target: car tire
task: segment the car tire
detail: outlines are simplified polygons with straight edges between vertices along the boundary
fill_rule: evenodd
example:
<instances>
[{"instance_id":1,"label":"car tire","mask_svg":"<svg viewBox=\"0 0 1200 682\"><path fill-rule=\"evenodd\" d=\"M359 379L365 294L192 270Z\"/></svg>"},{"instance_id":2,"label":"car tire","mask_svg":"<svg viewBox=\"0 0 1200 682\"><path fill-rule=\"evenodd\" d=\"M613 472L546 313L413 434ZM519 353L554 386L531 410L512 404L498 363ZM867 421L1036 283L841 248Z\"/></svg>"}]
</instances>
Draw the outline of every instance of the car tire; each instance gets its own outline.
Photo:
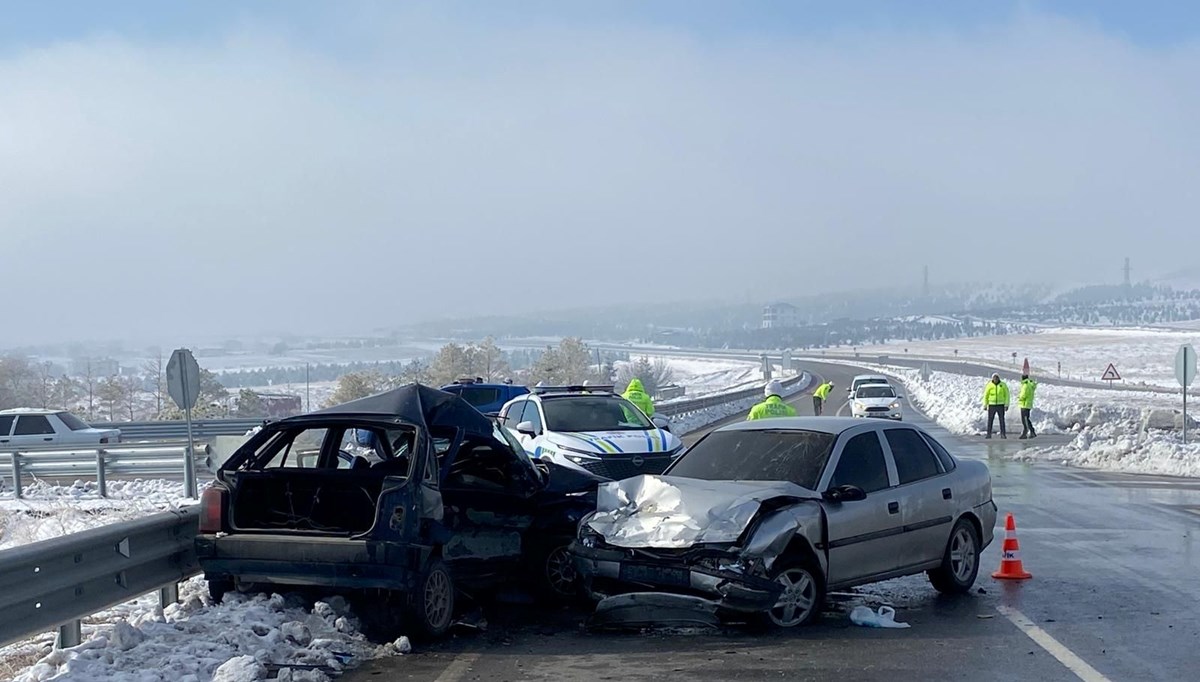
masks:
<instances>
[{"instance_id":1,"label":"car tire","mask_svg":"<svg viewBox=\"0 0 1200 682\"><path fill-rule=\"evenodd\" d=\"M581 583L572 556L569 551L569 543L560 543L537 551L534 556L531 574L536 582L533 587L537 594L547 601L554 602L565 602L579 598L581 594Z\"/></svg>"},{"instance_id":2,"label":"car tire","mask_svg":"<svg viewBox=\"0 0 1200 682\"><path fill-rule=\"evenodd\" d=\"M213 604L220 604L227 593L235 590L235 582L231 579L209 579L207 582L209 595Z\"/></svg>"},{"instance_id":3,"label":"car tire","mask_svg":"<svg viewBox=\"0 0 1200 682\"><path fill-rule=\"evenodd\" d=\"M825 587L823 575L818 562L810 555L799 557L782 557L770 572L770 579L784 585L784 592L774 608L758 615L757 620L759 625L775 628L789 629L810 624L819 619L825 598Z\"/></svg>"},{"instance_id":4,"label":"car tire","mask_svg":"<svg viewBox=\"0 0 1200 682\"><path fill-rule=\"evenodd\" d=\"M964 594L970 590L977 578L980 559L980 545L979 534L972 522L966 518L960 518L954 526L948 539L941 566L928 572L928 578L935 589L946 594Z\"/></svg>"},{"instance_id":5,"label":"car tire","mask_svg":"<svg viewBox=\"0 0 1200 682\"><path fill-rule=\"evenodd\" d=\"M444 562L439 559L433 559L420 577L408 599L408 620L417 630L419 634L430 637L439 637L447 632L453 622L455 599L455 588L453 579Z\"/></svg>"}]
</instances>

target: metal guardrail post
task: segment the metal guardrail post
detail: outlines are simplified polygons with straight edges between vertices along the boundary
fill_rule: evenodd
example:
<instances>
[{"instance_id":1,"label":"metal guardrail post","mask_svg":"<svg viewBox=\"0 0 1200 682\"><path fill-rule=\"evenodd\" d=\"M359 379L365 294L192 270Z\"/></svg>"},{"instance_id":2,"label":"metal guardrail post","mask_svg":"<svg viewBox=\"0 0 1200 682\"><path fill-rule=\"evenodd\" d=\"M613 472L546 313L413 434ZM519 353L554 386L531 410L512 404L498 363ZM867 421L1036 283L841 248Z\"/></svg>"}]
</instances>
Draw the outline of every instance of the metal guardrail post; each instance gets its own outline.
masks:
<instances>
[{"instance_id":1,"label":"metal guardrail post","mask_svg":"<svg viewBox=\"0 0 1200 682\"><path fill-rule=\"evenodd\" d=\"M55 644L55 649L64 649L79 646L82 642L81 620L75 619L58 627L58 633Z\"/></svg>"},{"instance_id":2,"label":"metal guardrail post","mask_svg":"<svg viewBox=\"0 0 1200 682\"><path fill-rule=\"evenodd\" d=\"M15 499L22 499L21 460L21 454L14 451L11 455L11 464Z\"/></svg>"},{"instance_id":3,"label":"metal guardrail post","mask_svg":"<svg viewBox=\"0 0 1200 682\"><path fill-rule=\"evenodd\" d=\"M179 583L172 583L159 589L159 597L160 607L164 609L170 605L178 603L179 599Z\"/></svg>"},{"instance_id":4,"label":"metal guardrail post","mask_svg":"<svg viewBox=\"0 0 1200 682\"><path fill-rule=\"evenodd\" d=\"M106 464L106 451L102 448L98 448L96 457L97 475L97 482L99 494L103 498L107 498L107 487L106 472L105 468Z\"/></svg>"}]
</instances>

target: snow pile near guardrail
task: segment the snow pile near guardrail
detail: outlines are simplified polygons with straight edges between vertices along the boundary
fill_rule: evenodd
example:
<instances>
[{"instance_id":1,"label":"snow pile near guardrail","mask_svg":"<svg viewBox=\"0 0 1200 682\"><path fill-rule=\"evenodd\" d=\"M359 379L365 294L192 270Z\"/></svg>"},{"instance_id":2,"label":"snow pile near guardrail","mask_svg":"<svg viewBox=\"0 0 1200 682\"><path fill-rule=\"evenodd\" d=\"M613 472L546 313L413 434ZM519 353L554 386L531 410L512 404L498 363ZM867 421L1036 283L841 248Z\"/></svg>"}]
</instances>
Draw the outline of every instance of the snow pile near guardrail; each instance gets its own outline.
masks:
<instances>
[{"instance_id":1,"label":"snow pile near guardrail","mask_svg":"<svg viewBox=\"0 0 1200 682\"><path fill-rule=\"evenodd\" d=\"M210 604L203 579L194 578L181 585L181 602L159 611L156 598L147 597L96 616L84 626L86 642L77 647L54 651L52 635L22 647L40 647L46 653L39 661L15 676L14 682L133 680L140 682L200 680L248 682L267 679L327 681L349 666L371 658L408 651L407 638L381 646L370 643L359 631L359 624L343 598L337 597L317 602L310 608L298 598L261 594L249 596L231 592L221 604Z\"/></svg>"},{"instance_id":2,"label":"snow pile near guardrail","mask_svg":"<svg viewBox=\"0 0 1200 682\"><path fill-rule=\"evenodd\" d=\"M185 497L182 483L160 479L110 480L107 485L108 498L100 497L96 481L77 481L70 486L54 485L39 481L24 487L22 499L16 499L11 490L0 494L0 550L52 538L195 503Z\"/></svg>"},{"instance_id":3,"label":"snow pile near guardrail","mask_svg":"<svg viewBox=\"0 0 1200 682\"><path fill-rule=\"evenodd\" d=\"M1131 473L1200 477L1200 444L1192 440L1184 446L1180 432L1149 431L1144 434L1129 431L1116 424L1104 424L1096 427L1085 429L1069 445L1025 450L1019 454L1019 459L1035 461L1051 461L1068 465Z\"/></svg>"},{"instance_id":4,"label":"snow pile near guardrail","mask_svg":"<svg viewBox=\"0 0 1200 682\"><path fill-rule=\"evenodd\" d=\"M710 425L738 414L747 414L752 407L764 399L761 395L750 398L733 401L685 415L680 416L672 419L672 430L677 434L684 435L704 428ZM800 380L789 387L785 386L785 398L807 389L813 378L806 371L801 376Z\"/></svg>"}]
</instances>

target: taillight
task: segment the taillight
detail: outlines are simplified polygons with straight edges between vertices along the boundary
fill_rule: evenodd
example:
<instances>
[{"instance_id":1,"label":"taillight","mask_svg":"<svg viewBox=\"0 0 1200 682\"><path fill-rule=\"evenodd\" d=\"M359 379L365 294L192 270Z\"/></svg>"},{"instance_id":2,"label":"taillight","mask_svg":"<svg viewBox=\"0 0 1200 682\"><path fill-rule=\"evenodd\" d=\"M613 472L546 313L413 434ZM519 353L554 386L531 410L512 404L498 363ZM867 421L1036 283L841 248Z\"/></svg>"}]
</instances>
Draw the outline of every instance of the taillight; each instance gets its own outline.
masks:
<instances>
[{"instance_id":1,"label":"taillight","mask_svg":"<svg viewBox=\"0 0 1200 682\"><path fill-rule=\"evenodd\" d=\"M223 513L227 495L224 488L214 486L207 489L202 493L200 505L199 532L204 533L217 533L223 531Z\"/></svg>"}]
</instances>

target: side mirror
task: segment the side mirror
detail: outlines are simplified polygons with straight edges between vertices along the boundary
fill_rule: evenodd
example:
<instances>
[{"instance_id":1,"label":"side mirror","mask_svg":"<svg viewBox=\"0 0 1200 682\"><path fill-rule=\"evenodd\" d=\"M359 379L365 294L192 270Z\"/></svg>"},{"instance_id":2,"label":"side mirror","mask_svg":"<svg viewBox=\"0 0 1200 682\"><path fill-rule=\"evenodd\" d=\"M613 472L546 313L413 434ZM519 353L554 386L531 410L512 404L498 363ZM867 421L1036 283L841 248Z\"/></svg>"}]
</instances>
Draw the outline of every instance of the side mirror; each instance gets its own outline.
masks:
<instances>
[{"instance_id":1,"label":"side mirror","mask_svg":"<svg viewBox=\"0 0 1200 682\"><path fill-rule=\"evenodd\" d=\"M532 437L537 435L533 422L529 421L519 422L517 429L518 433Z\"/></svg>"},{"instance_id":2,"label":"side mirror","mask_svg":"<svg viewBox=\"0 0 1200 682\"><path fill-rule=\"evenodd\" d=\"M851 485L844 485L829 489L823 494L823 498L827 501L836 503L861 501L866 499L866 492L857 486Z\"/></svg>"},{"instance_id":3,"label":"side mirror","mask_svg":"<svg viewBox=\"0 0 1200 682\"><path fill-rule=\"evenodd\" d=\"M652 418L652 423L657 427L670 432L670 420L664 417L660 416L656 416Z\"/></svg>"}]
</instances>

